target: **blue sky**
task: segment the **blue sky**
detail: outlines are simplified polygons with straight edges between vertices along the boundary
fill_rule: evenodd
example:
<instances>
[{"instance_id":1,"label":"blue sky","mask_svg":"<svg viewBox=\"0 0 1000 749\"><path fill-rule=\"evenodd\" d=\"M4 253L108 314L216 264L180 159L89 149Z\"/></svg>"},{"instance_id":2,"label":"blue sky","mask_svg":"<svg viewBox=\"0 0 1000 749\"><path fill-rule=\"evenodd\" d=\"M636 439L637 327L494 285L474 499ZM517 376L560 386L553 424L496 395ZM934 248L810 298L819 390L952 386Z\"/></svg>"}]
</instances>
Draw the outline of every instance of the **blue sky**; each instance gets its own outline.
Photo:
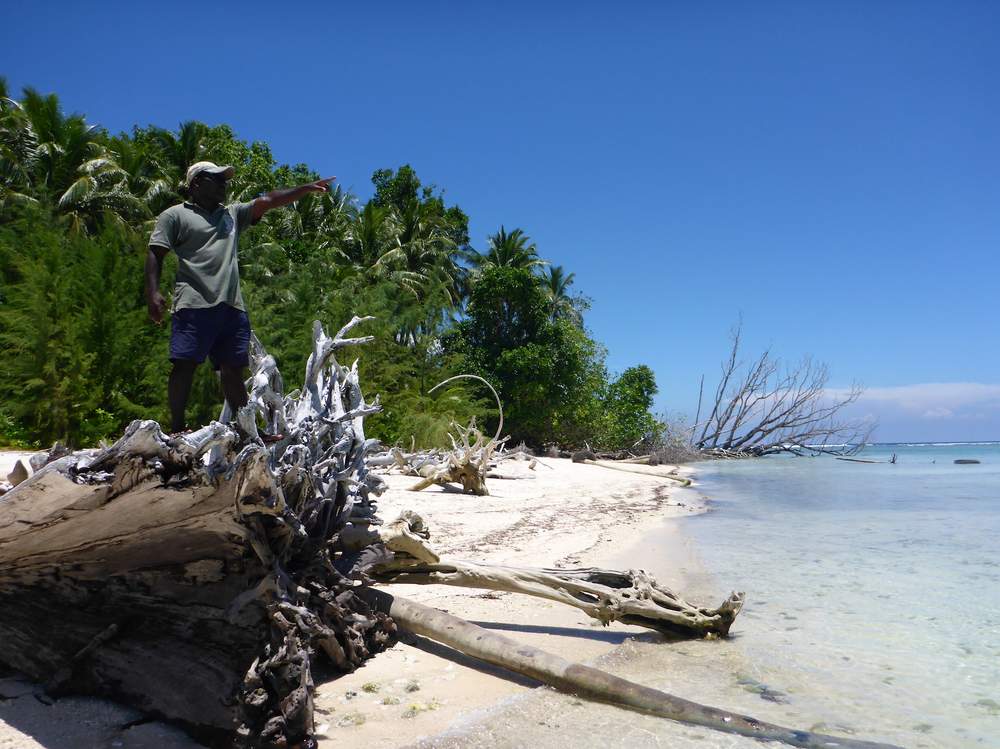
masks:
<instances>
[{"instance_id":1,"label":"blue sky","mask_svg":"<svg viewBox=\"0 0 1000 749\"><path fill-rule=\"evenodd\" d=\"M989 2L795 2L744 3L578 2L291 4L22 3L5 9L0 34L0 70L15 90L24 85L58 93L65 106L116 132L137 123L174 127L186 118L231 125L243 139L267 140L279 161L307 163L367 198L373 169L408 163L470 214L472 239L479 248L500 224L523 227L546 257L576 273L576 288L594 300L587 324L608 349L612 369L647 362L657 374L659 409L694 413L699 376L717 371L730 327L742 316L748 351L768 347L791 360L808 353L830 364L832 387L859 380L872 389L861 407L881 420L881 440L1000 439L1000 349L997 345L1000 198L999 5Z\"/></svg>"}]
</instances>

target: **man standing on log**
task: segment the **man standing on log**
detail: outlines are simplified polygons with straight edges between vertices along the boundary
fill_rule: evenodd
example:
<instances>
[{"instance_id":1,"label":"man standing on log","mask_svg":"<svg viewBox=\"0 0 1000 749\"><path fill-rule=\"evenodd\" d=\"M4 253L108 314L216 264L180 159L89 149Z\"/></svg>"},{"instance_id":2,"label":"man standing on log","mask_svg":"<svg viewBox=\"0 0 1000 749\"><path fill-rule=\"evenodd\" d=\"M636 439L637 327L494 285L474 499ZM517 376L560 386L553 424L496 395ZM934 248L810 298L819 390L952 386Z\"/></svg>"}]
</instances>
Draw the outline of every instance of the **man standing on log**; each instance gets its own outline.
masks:
<instances>
[{"instance_id":1,"label":"man standing on log","mask_svg":"<svg viewBox=\"0 0 1000 749\"><path fill-rule=\"evenodd\" d=\"M189 166L186 176L186 202L169 208L159 215L150 240L145 266L146 294L149 316L158 325L162 322L167 303L159 289L163 259L171 249L178 255L178 267L172 303L170 358L173 366L168 379L168 399L173 433L186 429L185 413L196 367L208 356L219 372L225 398L234 414L248 402L244 371L249 363L250 326L240 291L238 264L238 242L241 232L257 222L269 210L287 205L310 193L327 192L333 177L288 189L272 191L249 202L225 205L227 182L235 173L235 168L202 161Z\"/></svg>"}]
</instances>

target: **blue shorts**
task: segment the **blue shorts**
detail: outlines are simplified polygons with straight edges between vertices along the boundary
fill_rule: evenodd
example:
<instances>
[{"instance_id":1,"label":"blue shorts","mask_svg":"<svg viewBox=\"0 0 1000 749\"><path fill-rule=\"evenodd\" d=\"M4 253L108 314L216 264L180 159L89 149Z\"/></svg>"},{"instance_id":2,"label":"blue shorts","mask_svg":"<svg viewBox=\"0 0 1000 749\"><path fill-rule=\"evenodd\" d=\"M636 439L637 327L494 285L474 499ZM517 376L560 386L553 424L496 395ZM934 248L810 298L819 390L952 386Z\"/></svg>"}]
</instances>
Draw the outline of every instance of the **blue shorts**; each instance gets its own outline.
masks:
<instances>
[{"instance_id":1,"label":"blue shorts","mask_svg":"<svg viewBox=\"0 0 1000 749\"><path fill-rule=\"evenodd\" d=\"M249 365L248 355L250 335L249 319L245 312L224 303L210 308L184 308L172 312L172 325L170 345L170 361L187 360L201 363L208 356L216 368L222 366L241 368Z\"/></svg>"}]
</instances>

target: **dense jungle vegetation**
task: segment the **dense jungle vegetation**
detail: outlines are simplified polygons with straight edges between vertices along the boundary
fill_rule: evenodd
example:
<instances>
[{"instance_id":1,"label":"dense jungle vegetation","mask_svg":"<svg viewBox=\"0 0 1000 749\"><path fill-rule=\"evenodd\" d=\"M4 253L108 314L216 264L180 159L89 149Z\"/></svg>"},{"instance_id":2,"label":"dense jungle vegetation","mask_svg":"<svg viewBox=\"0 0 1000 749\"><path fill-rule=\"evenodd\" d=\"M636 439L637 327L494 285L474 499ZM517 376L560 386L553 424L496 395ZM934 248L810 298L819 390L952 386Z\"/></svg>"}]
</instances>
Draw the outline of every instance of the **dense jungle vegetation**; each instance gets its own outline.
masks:
<instances>
[{"instance_id":1,"label":"dense jungle vegetation","mask_svg":"<svg viewBox=\"0 0 1000 749\"><path fill-rule=\"evenodd\" d=\"M585 330L586 297L570 292L575 275L545 261L524 230L499 228L480 251L471 245L466 214L406 165L373 173L374 195L365 203L338 188L271 213L241 238L241 283L256 336L277 359L290 389L303 372L314 318L335 330L354 314L376 316L358 332L376 335L376 341L340 358L360 357L361 381L369 401L378 393L386 410L369 421L371 433L389 444L442 445L452 420L495 423L496 408L486 389L464 379L428 395L435 383L460 372L476 373L494 384L504 401L506 428L515 442L620 449L659 431L650 409L656 388L652 370L640 364L612 377L605 365L605 350ZM320 178L306 164L278 165L266 143L241 141L229 126L184 122L175 130L149 126L114 135L61 108L58 98L26 88L17 99L0 77L0 445L47 445L58 439L78 447L114 437L136 417L166 421L169 324L158 327L149 321L143 291L143 264L149 235L158 212L182 200L179 190L188 164L205 159L236 167L229 200L246 201L266 191ZM200 366L189 410L189 423L204 423L218 415L222 396L210 366ZM168 255L163 293L170 294L175 259Z\"/></svg>"}]
</instances>

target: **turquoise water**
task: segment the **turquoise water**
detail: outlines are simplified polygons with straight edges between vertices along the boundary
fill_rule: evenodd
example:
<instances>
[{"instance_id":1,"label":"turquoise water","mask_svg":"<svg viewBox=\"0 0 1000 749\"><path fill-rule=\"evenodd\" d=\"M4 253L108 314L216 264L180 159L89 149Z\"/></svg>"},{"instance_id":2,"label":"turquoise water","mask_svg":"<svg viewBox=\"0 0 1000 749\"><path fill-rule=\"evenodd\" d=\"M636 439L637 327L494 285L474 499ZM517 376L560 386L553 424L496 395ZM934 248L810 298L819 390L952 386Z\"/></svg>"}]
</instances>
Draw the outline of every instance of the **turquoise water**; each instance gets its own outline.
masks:
<instances>
[{"instance_id":1,"label":"turquoise water","mask_svg":"<svg viewBox=\"0 0 1000 749\"><path fill-rule=\"evenodd\" d=\"M886 461L895 452L898 463L856 464L825 457L807 458L783 457L697 464L699 491L710 499L712 512L682 521L684 533L693 538L705 566L722 587L746 590L748 603L733 632L753 667L753 678L807 714L829 716L830 724L892 739L911 747L1000 747L1000 443L934 445L890 445L869 447L857 457ZM954 465L955 458L979 459L980 465Z\"/></svg>"}]
</instances>

